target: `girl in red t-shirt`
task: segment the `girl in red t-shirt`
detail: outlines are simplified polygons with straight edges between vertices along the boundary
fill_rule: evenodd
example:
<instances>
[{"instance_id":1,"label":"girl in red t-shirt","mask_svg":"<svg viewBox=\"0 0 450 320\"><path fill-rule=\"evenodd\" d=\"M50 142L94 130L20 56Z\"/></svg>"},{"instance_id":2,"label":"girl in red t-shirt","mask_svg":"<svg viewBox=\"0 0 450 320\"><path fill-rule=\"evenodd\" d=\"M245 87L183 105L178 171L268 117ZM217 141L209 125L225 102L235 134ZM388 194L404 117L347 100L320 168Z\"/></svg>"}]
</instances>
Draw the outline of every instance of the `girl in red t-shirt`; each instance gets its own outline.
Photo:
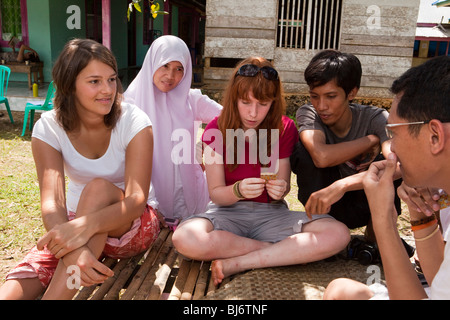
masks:
<instances>
[{"instance_id":1,"label":"girl in red t-shirt","mask_svg":"<svg viewBox=\"0 0 450 320\"><path fill-rule=\"evenodd\" d=\"M235 69L224 94L222 114L207 126L202 138L205 146L204 155L207 180L211 201L207 212L192 217L181 224L173 235L173 241L178 251L185 256L198 260L214 260L212 266L212 275L216 285L222 282L225 277L248 269L304 263L324 259L341 251L349 241L349 232L346 226L327 215L317 215L310 218L303 212L290 211L283 199L289 191L291 174L289 158L295 144L298 140L298 134L294 122L284 115L285 104L282 92L282 85L277 72L268 60L258 57L244 59ZM269 178L263 173L270 173Z\"/></svg>"}]
</instances>

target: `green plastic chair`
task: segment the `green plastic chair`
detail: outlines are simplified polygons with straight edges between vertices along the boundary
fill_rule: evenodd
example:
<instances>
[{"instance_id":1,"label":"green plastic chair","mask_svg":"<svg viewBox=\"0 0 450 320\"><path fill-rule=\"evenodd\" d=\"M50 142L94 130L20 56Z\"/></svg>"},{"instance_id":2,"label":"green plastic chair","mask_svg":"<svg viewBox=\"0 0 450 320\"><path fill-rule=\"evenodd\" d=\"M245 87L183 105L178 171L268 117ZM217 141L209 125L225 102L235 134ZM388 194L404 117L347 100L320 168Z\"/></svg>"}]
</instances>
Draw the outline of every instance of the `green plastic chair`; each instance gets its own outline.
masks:
<instances>
[{"instance_id":1,"label":"green plastic chair","mask_svg":"<svg viewBox=\"0 0 450 320\"><path fill-rule=\"evenodd\" d=\"M0 104L4 103L10 119L11 123L15 124L14 123L14 122L11 111L9 105L8 99L6 97L7 90L10 74L11 71L9 67L2 65L0 65Z\"/></svg>"},{"instance_id":2,"label":"green plastic chair","mask_svg":"<svg viewBox=\"0 0 450 320\"><path fill-rule=\"evenodd\" d=\"M30 102L26 104L24 117L23 130L21 136L25 135L29 113L31 114L30 118L29 129L31 132L34 124L34 115L36 110L48 111L52 109L53 107L53 99L56 89L53 84L53 80L49 85L45 101L41 104L37 104Z\"/></svg>"}]
</instances>

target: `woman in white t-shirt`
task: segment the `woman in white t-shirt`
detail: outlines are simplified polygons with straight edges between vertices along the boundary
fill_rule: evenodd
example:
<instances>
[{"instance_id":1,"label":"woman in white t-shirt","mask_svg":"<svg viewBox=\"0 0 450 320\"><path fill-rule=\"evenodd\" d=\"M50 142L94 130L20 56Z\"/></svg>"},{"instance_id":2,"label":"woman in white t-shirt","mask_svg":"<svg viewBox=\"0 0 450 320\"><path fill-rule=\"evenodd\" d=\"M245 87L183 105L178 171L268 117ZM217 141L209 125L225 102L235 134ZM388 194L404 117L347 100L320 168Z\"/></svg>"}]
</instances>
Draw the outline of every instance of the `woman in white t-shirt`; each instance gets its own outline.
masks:
<instances>
[{"instance_id":1,"label":"woman in white t-shirt","mask_svg":"<svg viewBox=\"0 0 450 320\"><path fill-rule=\"evenodd\" d=\"M159 221L153 208L154 194L150 184L152 168L153 138L151 123L147 115L137 107L121 102L121 89L116 61L110 50L95 41L76 39L67 43L53 68L53 78L57 89L54 101L54 110L44 113L33 129L32 148L40 187L42 218L47 232L22 262L7 275L7 280L0 290L0 299L34 299L48 287L42 299L71 299L80 285L87 286L103 282L114 273L110 269L97 260L102 253L113 258L121 258L135 255L149 248L159 233ZM65 175L70 179L65 194Z\"/></svg>"}]
</instances>

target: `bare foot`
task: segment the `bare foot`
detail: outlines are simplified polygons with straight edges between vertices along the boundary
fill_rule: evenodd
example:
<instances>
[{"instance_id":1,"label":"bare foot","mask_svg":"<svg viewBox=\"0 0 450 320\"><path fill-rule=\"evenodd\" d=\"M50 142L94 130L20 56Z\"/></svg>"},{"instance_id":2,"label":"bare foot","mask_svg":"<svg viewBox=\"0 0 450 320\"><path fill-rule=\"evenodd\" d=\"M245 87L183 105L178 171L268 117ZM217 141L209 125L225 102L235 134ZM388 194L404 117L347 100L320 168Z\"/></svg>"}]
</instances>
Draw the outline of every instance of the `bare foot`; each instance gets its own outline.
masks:
<instances>
[{"instance_id":1,"label":"bare foot","mask_svg":"<svg viewBox=\"0 0 450 320\"><path fill-rule=\"evenodd\" d=\"M239 258L232 258L226 259L216 260L212 261L211 268L211 275L215 285L219 285L225 278L235 274L241 272L245 271L247 269L240 267L238 262Z\"/></svg>"},{"instance_id":2,"label":"bare foot","mask_svg":"<svg viewBox=\"0 0 450 320\"><path fill-rule=\"evenodd\" d=\"M223 268L222 261L220 260L213 260L211 264L211 275L214 282L214 285L217 286L222 282L225 277L224 273L223 272Z\"/></svg>"}]
</instances>

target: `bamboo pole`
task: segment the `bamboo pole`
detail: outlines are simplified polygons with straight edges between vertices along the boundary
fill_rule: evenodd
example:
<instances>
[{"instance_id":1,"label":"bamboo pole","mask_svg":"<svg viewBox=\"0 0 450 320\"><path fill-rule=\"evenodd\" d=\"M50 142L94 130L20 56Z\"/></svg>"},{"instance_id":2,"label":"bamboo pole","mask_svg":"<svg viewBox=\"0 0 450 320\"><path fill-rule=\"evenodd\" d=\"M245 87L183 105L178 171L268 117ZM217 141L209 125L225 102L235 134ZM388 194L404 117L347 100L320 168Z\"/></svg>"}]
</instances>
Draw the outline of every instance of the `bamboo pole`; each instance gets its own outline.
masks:
<instances>
[{"instance_id":1,"label":"bamboo pole","mask_svg":"<svg viewBox=\"0 0 450 320\"><path fill-rule=\"evenodd\" d=\"M192 298L192 294L194 290L198 275L200 270L201 262L202 261L197 261L193 260L192 265L188 276L181 296L180 300L191 300Z\"/></svg>"},{"instance_id":2,"label":"bamboo pole","mask_svg":"<svg viewBox=\"0 0 450 320\"><path fill-rule=\"evenodd\" d=\"M169 295L168 300L179 300L181 299L182 291L184 288L190 269L192 262L185 259L183 259L180 266L177 277L175 281L171 291Z\"/></svg>"},{"instance_id":3,"label":"bamboo pole","mask_svg":"<svg viewBox=\"0 0 450 320\"><path fill-rule=\"evenodd\" d=\"M128 261L128 259L121 259L116 265L113 269L114 275L106 280L98 289L93 296L91 300L102 300L106 294L112 286L116 280L121 271L126 265Z\"/></svg>"},{"instance_id":4,"label":"bamboo pole","mask_svg":"<svg viewBox=\"0 0 450 320\"><path fill-rule=\"evenodd\" d=\"M171 248L171 244L167 241L166 241L159 252L155 261L153 265L150 269L147 275L143 281L141 285L134 298L136 300L145 300L148 294L156 279L156 274L160 267L164 262Z\"/></svg>"},{"instance_id":5,"label":"bamboo pole","mask_svg":"<svg viewBox=\"0 0 450 320\"><path fill-rule=\"evenodd\" d=\"M169 253L165 262L159 269L156 274L156 278L152 287L151 288L149 293L146 300L159 300L164 290L166 284L171 272L173 266L176 260L177 254L176 250L172 247Z\"/></svg>"},{"instance_id":6,"label":"bamboo pole","mask_svg":"<svg viewBox=\"0 0 450 320\"><path fill-rule=\"evenodd\" d=\"M77 294L73 299L76 300L88 300L91 296L92 294L99 285L94 285L87 287L83 287L79 290ZM109 268L113 268L113 267L117 261L116 259L111 259L113 258L106 257L102 262L103 264Z\"/></svg>"},{"instance_id":7,"label":"bamboo pole","mask_svg":"<svg viewBox=\"0 0 450 320\"><path fill-rule=\"evenodd\" d=\"M197 280L195 289L193 297L194 300L197 300L205 296L205 292L209 275L210 273L210 264L212 263L204 261L201 266L200 273Z\"/></svg>"},{"instance_id":8,"label":"bamboo pole","mask_svg":"<svg viewBox=\"0 0 450 320\"><path fill-rule=\"evenodd\" d=\"M166 229L162 229L158 237L153 244L139 270L133 278L126 291L122 296L122 300L132 300L135 294L141 285L149 271L155 261L157 256L169 233L169 229L165 228Z\"/></svg>"},{"instance_id":9,"label":"bamboo pole","mask_svg":"<svg viewBox=\"0 0 450 320\"><path fill-rule=\"evenodd\" d=\"M141 259L145 255L145 251L140 254L136 255L129 259L125 267L121 271L116 280L110 289L105 295L104 300L118 300L119 298L120 292L123 288L135 269Z\"/></svg>"}]
</instances>

